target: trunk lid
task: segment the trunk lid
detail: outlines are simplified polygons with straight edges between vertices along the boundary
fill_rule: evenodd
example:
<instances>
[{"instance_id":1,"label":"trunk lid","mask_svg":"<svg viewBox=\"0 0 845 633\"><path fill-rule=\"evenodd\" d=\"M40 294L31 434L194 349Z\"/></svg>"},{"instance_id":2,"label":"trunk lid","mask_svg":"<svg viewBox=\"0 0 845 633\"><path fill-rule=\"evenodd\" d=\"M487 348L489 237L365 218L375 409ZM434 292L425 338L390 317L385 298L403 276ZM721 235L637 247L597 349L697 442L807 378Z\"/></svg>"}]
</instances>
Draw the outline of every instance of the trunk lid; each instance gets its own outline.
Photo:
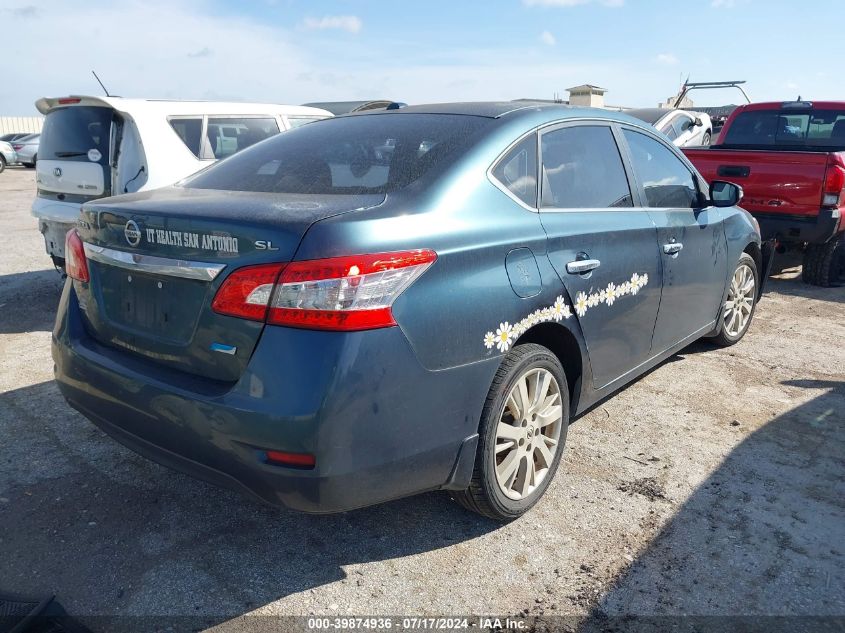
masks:
<instances>
[{"instance_id":1,"label":"trunk lid","mask_svg":"<svg viewBox=\"0 0 845 633\"><path fill-rule=\"evenodd\" d=\"M752 150L721 148L717 145L706 149L683 150L686 155L707 181L722 180L733 182L743 187L744 195L741 205L750 212L808 217L817 216L820 212L828 156L828 152Z\"/></svg>"},{"instance_id":2,"label":"trunk lid","mask_svg":"<svg viewBox=\"0 0 845 633\"><path fill-rule=\"evenodd\" d=\"M217 291L231 271L247 265L291 261L307 229L315 222L339 214L380 204L385 195L338 195L326 196L229 192L173 187L85 204L78 231L85 244L91 280L88 284L76 284L87 331L101 344L122 349L164 365L218 381L235 381L241 375L263 330L264 323L218 314L210 307Z\"/></svg>"}]
</instances>

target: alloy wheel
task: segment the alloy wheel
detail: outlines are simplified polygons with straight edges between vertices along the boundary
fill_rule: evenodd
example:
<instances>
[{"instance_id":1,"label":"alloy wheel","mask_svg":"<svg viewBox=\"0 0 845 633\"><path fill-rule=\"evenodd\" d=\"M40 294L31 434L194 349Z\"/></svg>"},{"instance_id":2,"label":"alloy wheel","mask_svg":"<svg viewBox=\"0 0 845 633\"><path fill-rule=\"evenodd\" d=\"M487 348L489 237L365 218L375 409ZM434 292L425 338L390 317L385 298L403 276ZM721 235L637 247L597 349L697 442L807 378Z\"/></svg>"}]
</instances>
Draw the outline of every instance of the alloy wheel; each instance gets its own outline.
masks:
<instances>
[{"instance_id":1,"label":"alloy wheel","mask_svg":"<svg viewBox=\"0 0 845 633\"><path fill-rule=\"evenodd\" d=\"M533 368L521 375L512 388L507 398L497 426L495 446L495 461L496 479L501 491L510 499L518 500L526 498L541 484L550 470L559 447L562 425L563 410L559 384L551 372L542 368Z\"/></svg>"},{"instance_id":2,"label":"alloy wheel","mask_svg":"<svg viewBox=\"0 0 845 633\"><path fill-rule=\"evenodd\" d=\"M750 320L756 296L756 284L754 272L747 264L743 263L736 270L732 279L727 299L725 302L723 315L725 332L732 337L736 337L743 333Z\"/></svg>"}]
</instances>

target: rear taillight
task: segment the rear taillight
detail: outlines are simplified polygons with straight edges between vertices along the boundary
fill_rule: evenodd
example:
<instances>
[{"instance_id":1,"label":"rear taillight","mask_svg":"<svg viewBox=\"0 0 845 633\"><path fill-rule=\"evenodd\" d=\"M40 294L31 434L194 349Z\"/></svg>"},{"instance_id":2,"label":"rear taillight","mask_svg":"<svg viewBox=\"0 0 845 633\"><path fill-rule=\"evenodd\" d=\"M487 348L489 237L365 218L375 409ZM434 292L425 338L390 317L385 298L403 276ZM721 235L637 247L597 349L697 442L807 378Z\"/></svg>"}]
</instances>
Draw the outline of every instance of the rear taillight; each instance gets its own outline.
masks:
<instances>
[{"instance_id":1,"label":"rear taillight","mask_svg":"<svg viewBox=\"0 0 845 633\"><path fill-rule=\"evenodd\" d=\"M843 203L843 190L845 190L845 157L841 154L830 154L825 175L822 205L826 207L837 207Z\"/></svg>"},{"instance_id":2,"label":"rear taillight","mask_svg":"<svg viewBox=\"0 0 845 633\"><path fill-rule=\"evenodd\" d=\"M396 325L392 312L392 305L396 298L436 260L436 253L428 249L401 252L359 255L244 268L233 272L224 282L212 304L215 311L233 316L264 320L271 324L310 329L348 331L372 329ZM271 280L273 269L278 277Z\"/></svg>"},{"instance_id":3,"label":"rear taillight","mask_svg":"<svg viewBox=\"0 0 845 633\"><path fill-rule=\"evenodd\" d=\"M72 278L87 283L90 279L88 265L83 244L75 228L68 231L66 235L65 250L65 270L67 275Z\"/></svg>"},{"instance_id":4,"label":"rear taillight","mask_svg":"<svg viewBox=\"0 0 845 633\"><path fill-rule=\"evenodd\" d=\"M19 151L23 146L23 144L12 144L12 148L16 151Z\"/></svg>"},{"instance_id":5,"label":"rear taillight","mask_svg":"<svg viewBox=\"0 0 845 633\"><path fill-rule=\"evenodd\" d=\"M259 321L265 320L269 302L275 283L284 264L270 264L268 265L250 266L236 270L228 276L216 294L212 304L212 309L221 314Z\"/></svg>"}]
</instances>

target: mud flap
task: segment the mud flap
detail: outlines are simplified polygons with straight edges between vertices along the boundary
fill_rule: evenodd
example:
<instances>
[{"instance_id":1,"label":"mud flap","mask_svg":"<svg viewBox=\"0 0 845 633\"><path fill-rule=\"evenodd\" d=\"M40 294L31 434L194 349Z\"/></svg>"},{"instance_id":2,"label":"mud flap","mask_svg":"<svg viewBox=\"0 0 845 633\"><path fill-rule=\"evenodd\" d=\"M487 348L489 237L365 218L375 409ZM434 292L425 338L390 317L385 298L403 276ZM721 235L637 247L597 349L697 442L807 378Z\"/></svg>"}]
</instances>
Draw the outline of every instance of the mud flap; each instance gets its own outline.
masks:
<instances>
[{"instance_id":1,"label":"mud flap","mask_svg":"<svg viewBox=\"0 0 845 633\"><path fill-rule=\"evenodd\" d=\"M771 272L775 254L775 240L771 239L763 242L761 247L762 263L762 269L760 272L759 286L757 299L759 300L763 293L766 284Z\"/></svg>"}]
</instances>

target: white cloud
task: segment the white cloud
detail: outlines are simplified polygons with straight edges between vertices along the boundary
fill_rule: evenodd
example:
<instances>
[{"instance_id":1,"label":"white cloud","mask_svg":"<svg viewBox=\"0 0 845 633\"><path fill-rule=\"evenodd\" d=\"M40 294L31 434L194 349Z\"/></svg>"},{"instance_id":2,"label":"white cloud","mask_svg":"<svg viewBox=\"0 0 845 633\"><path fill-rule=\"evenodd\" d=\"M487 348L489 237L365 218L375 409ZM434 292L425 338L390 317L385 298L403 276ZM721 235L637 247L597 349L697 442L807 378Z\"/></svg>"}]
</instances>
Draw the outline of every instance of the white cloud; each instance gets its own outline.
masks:
<instances>
[{"instance_id":1,"label":"white cloud","mask_svg":"<svg viewBox=\"0 0 845 633\"><path fill-rule=\"evenodd\" d=\"M678 58L672 53L661 53L656 56L655 60L660 64L665 65L677 65L679 62Z\"/></svg>"},{"instance_id":2,"label":"white cloud","mask_svg":"<svg viewBox=\"0 0 845 633\"><path fill-rule=\"evenodd\" d=\"M359 17L352 15L329 16L318 18L309 17L304 20L303 25L306 29L313 30L335 29L342 30L352 33L358 33L361 29L363 25L362 21Z\"/></svg>"},{"instance_id":3,"label":"white cloud","mask_svg":"<svg viewBox=\"0 0 845 633\"><path fill-rule=\"evenodd\" d=\"M540 36L540 40L545 44L553 47L556 43L556 39L552 33L545 29Z\"/></svg>"},{"instance_id":4,"label":"white cloud","mask_svg":"<svg viewBox=\"0 0 845 633\"><path fill-rule=\"evenodd\" d=\"M624 5L625 0L522 0L524 5L530 7L538 6L545 7L571 7L579 5L589 4L595 2L607 7L620 7Z\"/></svg>"},{"instance_id":5,"label":"white cloud","mask_svg":"<svg viewBox=\"0 0 845 633\"><path fill-rule=\"evenodd\" d=\"M710 6L713 8L728 8L726 9L734 8L736 4L735 0L712 0Z\"/></svg>"}]
</instances>

